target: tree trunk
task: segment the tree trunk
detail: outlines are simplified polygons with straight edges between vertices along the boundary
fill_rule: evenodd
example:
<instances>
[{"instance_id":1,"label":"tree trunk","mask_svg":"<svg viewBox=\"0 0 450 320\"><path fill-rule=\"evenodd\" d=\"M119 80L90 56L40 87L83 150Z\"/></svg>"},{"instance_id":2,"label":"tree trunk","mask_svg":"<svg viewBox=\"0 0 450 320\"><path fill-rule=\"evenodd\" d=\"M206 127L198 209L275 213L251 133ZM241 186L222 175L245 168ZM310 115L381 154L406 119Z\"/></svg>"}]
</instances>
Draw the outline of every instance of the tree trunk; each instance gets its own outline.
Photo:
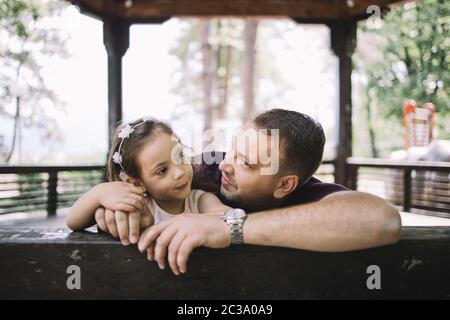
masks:
<instances>
[{"instance_id":1,"label":"tree trunk","mask_svg":"<svg viewBox=\"0 0 450 320\"><path fill-rule=\"evenodd\" d=\"M220 48L219 55L219 62L218 67L224 69L224 74L219 74L219 101L217 109L218 109L218 118L224 118L225 116L226 107L228 102L228 88L229 80L231 72L232 48L230 44Z\"/></svg>"},{"instance_id":2,"label":"tree trunk","mask_svg":"<svg viewBox=\"0 0 450 320\"><path fill-rule=\"evenodd\" d=\"M20 97L16 97L16 113L14 119L14 128L11 146L10 150L6 158L6 163L9 163L15 148L16 141L18 129L18 127L20 119Z\"/></svg>"},{"instance_id":3,"label":"tree trunk","mask_svg":"<svg viewBox=\"0 0 450 320\"><path fill-rule=\"evenodd\" d=\"M371 149L372 157L374 158L378 158L378 151L376 147L376 141L374 129L372 123L371 104L371 100L368 87L365 91L366 93L366 104L365 102L367 121L367 125L369 136Z\"/></svg>"},{"instance_id":4,"label":"tree trunk","mask_svg":"<svg viewBox=\"0 0 450 320\"><path fill-rule=\"evenodd\" d=\"M254 20L247 19L245 22L244 37L244 72L243 76L244 100L244 111L242 117L243 123L249 120L253 113L255 108L254 95L255 82L254 78L256 50L255 46L256 42L257 31L258 25L258 21Z\"/></svg>"},{"instance_id":5,"label":"tree trunk","mask_svg":"<svg viewBox=\"0 0 450 320\"><path fill-rule=\"evenodd\" d=\"M204 122L204 130L209 130L212 126L212 103L211 103L212 85L214 72L213 67L213 57L211 45L209 42L210 26L210 19L202 19L200 22L200 37L202 56L203 71L202 74L203 98Z\"/></svg>"}]
</instances>

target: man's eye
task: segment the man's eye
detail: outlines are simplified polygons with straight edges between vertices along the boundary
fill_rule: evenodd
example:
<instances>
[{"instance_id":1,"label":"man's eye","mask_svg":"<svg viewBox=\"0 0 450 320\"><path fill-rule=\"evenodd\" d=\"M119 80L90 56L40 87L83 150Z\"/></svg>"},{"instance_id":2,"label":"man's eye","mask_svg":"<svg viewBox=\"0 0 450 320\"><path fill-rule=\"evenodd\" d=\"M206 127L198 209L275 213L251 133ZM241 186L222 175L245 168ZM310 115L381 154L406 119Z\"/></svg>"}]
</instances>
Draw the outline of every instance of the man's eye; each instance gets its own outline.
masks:
<instances>
[{"instance_id":1,"label":"man's eye","mask_svg":"<svg viewBox=\"0 0 450 320\"><path fill-rule=\"evenodd\" d=\"M244 160L244 165L250 168L254 167L251 165L250 164L247 160Z\"/></svg>"},{"instance_id":2,"label":"man's eye","mask_svg":"<svg viewBox=\"0 0 450 320\"><path fill-rule=\"evenodd\" d=\"M165 168L161 168L163 169L158 170L156 174L159 175L163 175L167 172L167 168L163 167Z\"/></svg>"}]
</instances>

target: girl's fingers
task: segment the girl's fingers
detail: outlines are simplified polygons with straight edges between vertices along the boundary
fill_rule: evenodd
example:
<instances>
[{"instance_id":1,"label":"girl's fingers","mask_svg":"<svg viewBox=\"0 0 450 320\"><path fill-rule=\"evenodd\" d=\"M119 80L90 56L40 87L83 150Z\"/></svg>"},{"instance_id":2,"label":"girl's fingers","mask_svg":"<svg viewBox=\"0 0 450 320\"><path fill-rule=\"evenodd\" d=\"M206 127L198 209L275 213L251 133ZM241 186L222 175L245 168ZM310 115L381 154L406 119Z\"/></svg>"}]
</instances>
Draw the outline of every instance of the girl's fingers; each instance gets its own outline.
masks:
<instances>
[{"instance_id":1,"label":"girl's fingers","mask_svg":"<svg viewBox=\"0 0 450 320\"><path fill-rule=\"evenodd\" d=\"M135 211L130 213L128 217L129 227L129 240L132 244L136 244L138 242L139 238L140 230L141 214L139 211Z\"/></svg>"},{"instance_id":2,"label":"girl's fingers","mask_svg":"<svg viewBox=\"0 0 450 320\"><path fill-rule=\"evenodd\" d=\"M138 210L143 210L144 206L143 203L144 202L139 199L134 198L130 196L129 198L126 198L126 203L132 206Z\"/></svg>"},{"instance_id":3,"label":"girl's fingers","mask_svg":"<svg viewBox=\"0 0 450 320\"><path fill-rule=\"evenodd\" d=\"M132 199L141 203L144 203L144 199L145 199L142 195L138 195L134 193L130 193L128 196L128 198Z\"/></svg>"},{"instance_id":4,"label":"girl's fingers","mask_svg":"<svg viewBox=\"0 0 450 320\"><path fill-rule=\"evenodd\" d=\"M140 187L136 187L131 185L128 189L129 192L143 197L144 193L144 190Z\"/></svg>"},{"instance_id":5,"label":"girl's fingers","mask_svg":"<svg viewBox=\"0 0 450 320\"><path fill-rule=\"evenodd\" d=\"M116 224L114 212L113 211L109 209L105 209L105 220L108 228L111 234L116 238L118 237L118 232Z\"/></svg>"},{"instance_id":6,"label":"girl's fingers","mask_svg":"<svg viewBox=\"0 0 450 320\"><path fill-rule=\"evenodd\" d=\"M116 211L115 214L115 220L120 240L121 240L122 244L126 246L130 244L128 237L129 237L128 216L128 214L124 212L120 211Z\"/></svg>"}]
</instances>

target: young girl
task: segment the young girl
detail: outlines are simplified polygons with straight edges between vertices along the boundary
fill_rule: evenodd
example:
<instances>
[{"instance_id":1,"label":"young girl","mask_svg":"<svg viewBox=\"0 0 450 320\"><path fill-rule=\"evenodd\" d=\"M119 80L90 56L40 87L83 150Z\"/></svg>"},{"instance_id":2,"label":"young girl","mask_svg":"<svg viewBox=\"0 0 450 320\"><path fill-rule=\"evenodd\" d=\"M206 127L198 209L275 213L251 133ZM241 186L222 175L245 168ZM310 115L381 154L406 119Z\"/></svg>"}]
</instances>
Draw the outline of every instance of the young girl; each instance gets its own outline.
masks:
<instances>
[{"instance_id":1,"label":"young girl","mask_svg":"<svg viewBox=\"0 0 450 320\"><path fill-rule=\"evenodd\" d=\"M95 211L100 207L114 211L123 218L127 220L127 214L137 216L145 226L160 222L182 213L224 212L230 208L223 205L215 195L199 190L192 190L191 186L193 175L192 165L186 161L181 143L170 127L163 122L150 118L143 118L119 128L116 132L107 163L108 182L96 185L74 203L67 216L67 226L73 230L82 230L95 224ZM99 225L100 229L111 232L115 237L119 236L123 244L137 243L138 239L136 235L129 237L128 230L108 230L106 226ZM130 230L132 221L130 216Z\"/></svg>"}]
</instances>

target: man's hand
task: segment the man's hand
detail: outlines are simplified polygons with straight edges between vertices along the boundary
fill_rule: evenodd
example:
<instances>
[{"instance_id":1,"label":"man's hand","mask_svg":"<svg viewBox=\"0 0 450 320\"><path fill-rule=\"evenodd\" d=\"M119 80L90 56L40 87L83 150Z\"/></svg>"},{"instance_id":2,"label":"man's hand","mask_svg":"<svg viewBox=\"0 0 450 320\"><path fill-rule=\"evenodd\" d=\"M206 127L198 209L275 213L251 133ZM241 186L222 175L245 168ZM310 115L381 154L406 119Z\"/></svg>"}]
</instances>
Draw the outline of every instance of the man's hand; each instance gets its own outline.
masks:
<instances>
[{"instance_id":1,"label":"man's hand","mask_svg":"<svg viewBox=\"0 0 450 320\"><path fill-rule=\"evenodd\" d=\"M228 225L216 214L181 214L175 217L148 228L143 232L139 240L138 245L139 250L143 253L147 250L147 256L149 260L156 260L160 268L164 270L165 264L166 253L167 255L169 264L173 272L177 275L181 273L185 273L187 269L187 262L190 255L194 248L202 246L213 248L224 248L229 246L231 242Z\"/></svg>"},{"instance_id":2,"label":"man's hand","mask_svg":"<svg viewBox=\"0 0 450 320\"><path fill-rule=\"evenodd\" d=\"M140 235L140 230L145 228L153 224L153 217L147 206L145 206L143 212L136 211L128 213L121 211L114 211L108 208L99 207L95 213L95 219L98 226L103 231L111 234L116 238L120 238L123 245L127 245L137 243Z\"/></svg>"}]
</instances>

